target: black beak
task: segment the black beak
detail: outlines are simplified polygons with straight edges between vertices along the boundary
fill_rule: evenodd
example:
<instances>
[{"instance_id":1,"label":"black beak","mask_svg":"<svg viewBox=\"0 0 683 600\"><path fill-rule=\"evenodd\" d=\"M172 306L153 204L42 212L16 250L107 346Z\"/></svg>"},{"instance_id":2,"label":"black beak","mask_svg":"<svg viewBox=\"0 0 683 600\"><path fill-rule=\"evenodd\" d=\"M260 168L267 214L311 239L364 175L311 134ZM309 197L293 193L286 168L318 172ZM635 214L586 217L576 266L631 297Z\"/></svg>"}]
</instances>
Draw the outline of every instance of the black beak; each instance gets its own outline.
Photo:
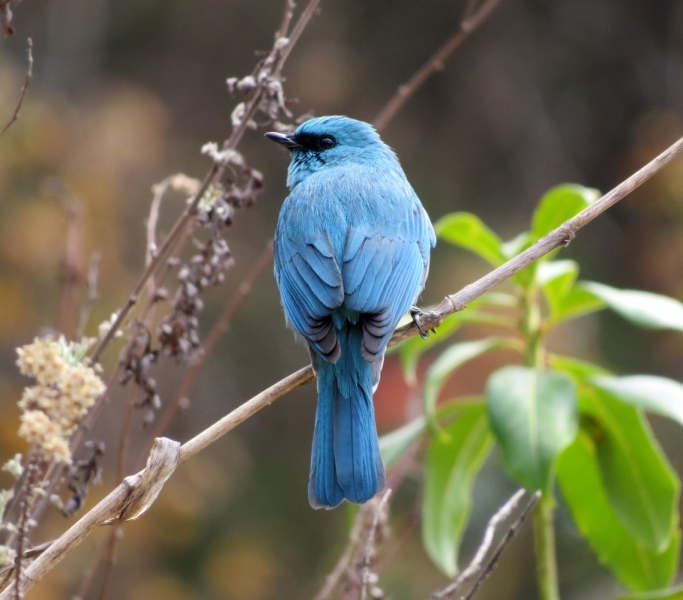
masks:
<instances>
[{"instance_id":1,"label":"black beak","mask_svg":"<svg viewBox=\"0 0 683 600\"><path fill-rule=\"evenodd\" d=\"M296 142L292 139L291 135L285 135L280 133L274 132L269 132L264 134L267 138L291 150L294 149L301 148L301 145Z\"/></svg>"}]
</instances>

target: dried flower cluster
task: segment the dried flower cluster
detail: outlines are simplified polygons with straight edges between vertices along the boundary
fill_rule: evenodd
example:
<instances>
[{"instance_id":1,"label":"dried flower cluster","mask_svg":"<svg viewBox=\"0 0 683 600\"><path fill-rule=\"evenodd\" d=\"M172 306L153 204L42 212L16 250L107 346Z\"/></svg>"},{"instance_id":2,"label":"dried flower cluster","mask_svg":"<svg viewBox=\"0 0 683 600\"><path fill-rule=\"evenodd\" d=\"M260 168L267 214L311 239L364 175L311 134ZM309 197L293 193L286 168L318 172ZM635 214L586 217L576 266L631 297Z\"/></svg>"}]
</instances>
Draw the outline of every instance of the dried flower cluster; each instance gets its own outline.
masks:
<instances>
[{"instance_id":1,"label":"dried flower cluster","mask_svg":"<svg viewBox=\"0 0 683 600\"><path fill-rule=\"evenodd\" d=\"M248 166L240 153L234 150L220 151L214 142L204 145L203 152L210 155L215 161L225 163L227 174L223 181L209 188L199 204L197 221L200 226L211 231L206 241L194 240L198 251L188 262L180 267L177 278L179 284L173 302L174 312L161 323L158 336L164 352L184 360L193 360L201 353L201 345L198 333L198 317L204 306L200 294L224 281L226 271L234 264L228 244L222 236L223 230L232 224L235 210L252 205L263 188L263 178L260 172Z\"/></svg>"},{"instance_id":2,"label":"dried flower cluster","mask_svg":"<svg viewBox=\"0 0 683 600\"><path fill-rule=\"evenodd\" d=\"M205 291L222 283L226 272L234 263L228 244L223 235L226 228L232 225L236 210L251 206L264 187L262 174L247 164L242 154L235 149L210 142L203 146L201 151L222 167L223 178L209 187L198 204L196 224L209 232L208 236L197 233L193 240L198 251L186 262L182 262L176 257L169 259L169 266L178 268L177 280L178 286L171 302L174 311L162 321L156 333L159 347L152 347L152 335L146 325L138 323L133 333L134 341L124 359L125 374L122 383L134 380L145 396L137 405L145 410L144 425L150 424L161 405L155 380L150 376L151 367L162 353L184 361L193 361L201 355L202 348L198 331L200 314L205 306L201 296ZM262 119L258 122L253 117L246 125L250 128L265 126L279 130L292 130L293 126L285 124L279 119L291 120L292 114L288 108L289 102L284 96L281 76L276 66L288 42L284 37L277 41L275 48L261 61L252 74L241 79L231 78L226 81L231 94L251 94L260 89L257 113ZM188 193L190 202L200 183L183 175L177 175L154 187L155 197L169 186ZM232 113L233 128L239 128L246 115L248 102L240 102ZM155 301L163 301L169 297L167 290L161 286L155 293ZM305 115L295 122L301 122L309 116Z\"/></svg>"},{"instance_id":3,"label":"dried flower cluster","mask_svg":"<svg viewBox=\"0 0 683 600\"><path fill-rule=\"evenodd\" d=\"M156 380L149 376L150 367L158 360L159 350L151 347L152 337L151 332L141 321L137 321L134 326L130 349L125 357L124 367L124 373L120 384L125 385L132 379L144 393L144 397L137 405L145 410L143 425L147 426L153 422L155 412L161 408L161 400L157 392Z\"/></svg>"},{"instance_id":4,"label":"dried flower cluster","mask_svg":"<svg viewBox=\"0 0 683 600\"><path fill-rule=\"evenodd\" d=\"M68 444L68 438L100 394L104 391L105 385L92 368L80 362L87 344L75 345L61 341L57 342L48 337L18 349L17 364L22 374L36 378L37 385L25 389L19 404L23 412L19 435L29 442L37 444L46 458L70 462L71 456Z\"/></svg>"},{"instance_id":5,"label":"dried flower cluster","mask_svg":"<svg viewBox=\"0 0 683 600\"><path fill-rule=\"evenodd\" d=\"M272 52L267 55L256 67L253 73L241 79L233 77L227 79L226 83L230 94L240 93L250 93L257 88L261 88L262 92L260 103L258 108L261 113L267 116L268 122L258 124L252 120L247 125L252 128L259 126L275 124L281 116L291 119L292 115L287 106L292 103L285 98L282 79L276 65L281 58L281 54L289 44L289 39L285 37L277 39ZM246 104L242 102L235 107L231 116L233 127L239 127L246 111Z\"/></svg>"}]
</instances>

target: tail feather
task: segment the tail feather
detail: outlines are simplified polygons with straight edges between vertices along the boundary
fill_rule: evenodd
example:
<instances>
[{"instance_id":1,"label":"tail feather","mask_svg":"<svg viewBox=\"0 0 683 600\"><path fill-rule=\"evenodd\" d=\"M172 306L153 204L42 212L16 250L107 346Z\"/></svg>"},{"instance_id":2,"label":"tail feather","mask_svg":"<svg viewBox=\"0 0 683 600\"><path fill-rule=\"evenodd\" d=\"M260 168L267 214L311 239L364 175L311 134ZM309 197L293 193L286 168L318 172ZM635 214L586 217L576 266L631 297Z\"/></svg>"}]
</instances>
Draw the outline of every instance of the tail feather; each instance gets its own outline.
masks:
<instances>
[{"instance_id":1,"label":"tail feather","mask_svg":"<svg viewBox=\"0 0 683 600\"><path fill-rule=\"evenodd\" d=\"M318 378L318 404L313 442L309 488L309 501L314 508L337 506L344 498L357 503L364 503L385 487L385 474L379 451L372 399L373 388L377 378L376 367L364 361L361 356L362 325L348 323L336 331L342 352L339 359L334 365L320 359Z\"/></svg>"}]
</instances>

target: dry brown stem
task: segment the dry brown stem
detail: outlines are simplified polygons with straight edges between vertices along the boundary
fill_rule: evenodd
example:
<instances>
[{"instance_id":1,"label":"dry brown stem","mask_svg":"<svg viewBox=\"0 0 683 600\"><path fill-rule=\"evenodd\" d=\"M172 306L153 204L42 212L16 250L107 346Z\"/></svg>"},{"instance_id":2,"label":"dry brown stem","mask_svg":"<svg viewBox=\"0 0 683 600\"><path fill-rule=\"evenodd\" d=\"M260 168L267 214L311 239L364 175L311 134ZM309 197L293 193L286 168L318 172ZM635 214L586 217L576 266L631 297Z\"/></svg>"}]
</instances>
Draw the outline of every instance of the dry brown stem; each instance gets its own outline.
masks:
<instances>
[{"instance_id":1,"label":"dry brown stem","mask_svg":"<svg viewBox=\"0 0 683 600\"><path fill-rule=\"evenodd\" d=\"M77 198L65 198L60 201L65 216L67 229L62 267L62 287L57 328L66 338L71 339L76 326L77 302L76 298L77 292L82 276L82 271L83 217L84 209L82 204Z\"/></svg>"},{"instance_id":2,"label":"dry brown stem","mask_svg":"<svg viewBox=\"0 0 683 600\"><path fill-rule=\"evenodd\" d=\"M492 544L498 526L510 516L526 491L520 488L491 518L487 526L481 543L468 567L460 573L454 581L441 591L432 594L432 600L440 600L449 597L457 591L476 574L480 572L482 568L483 562ZM533 506L539 498L536 496L533 496L535 499Z\"/></svg>"},{"instance_id":3,"label":"dry brown stem","mask_svg":"<svg viewBox=\"0 0 683 600\"><path fill-rule=\"evenodd\" d=\"M395 95L380 112L372 123L379 132L383 129L408 100L424 83L435 72L443 69L446 60L462 43L495 9L501 0L486 0L473 13L474 5L471 1L466 9L464 17L457 32L404 84L399 87Z\"/></svg>"},{"instance_id":4,"label":"dry brown stem","mask_svg":"<svg viewBox=\"0 0 683 600\"><path fill-rule=\"evenodd\" d=\"M32 50L33 46L32 39L28 38L27 43L28 67L18 103L10 119L0 132L0 137L8 130L13 123L19 119L19 113L23 104L25 96L32 78L33 60ZM6 35L10 35L13 31L9 23L11 16L11 12L9 12L9 0L5 2L0 2L0 15L2 15L2 10L6 11L10 16L6 22L6 28L2 17L0 16L0 23L3 27Z\"/></svg>"},{"instance_id":5,"label":"dry brown stem","mask_svg":"<svg viewBox=\"0 0 683 600\"><path fill-rule=\"evenodd\" d=\"M74 340L79 340L83 337L89 318L91 309L98 297L97 289L97 285L101 255L97 252L92 255L86 281L87 288L86 297L80 307L78 323L74 336Z\"/></svg>"}]
</instances>

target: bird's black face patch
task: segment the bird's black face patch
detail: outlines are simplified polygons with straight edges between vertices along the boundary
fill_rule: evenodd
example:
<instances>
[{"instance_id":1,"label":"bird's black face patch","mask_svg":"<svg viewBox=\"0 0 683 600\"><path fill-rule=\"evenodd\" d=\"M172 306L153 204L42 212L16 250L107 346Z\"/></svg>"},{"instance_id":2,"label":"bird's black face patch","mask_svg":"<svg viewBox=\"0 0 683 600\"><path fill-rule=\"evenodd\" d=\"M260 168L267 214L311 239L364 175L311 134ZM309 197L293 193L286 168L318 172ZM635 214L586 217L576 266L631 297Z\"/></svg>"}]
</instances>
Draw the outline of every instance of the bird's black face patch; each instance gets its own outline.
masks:
<instances>
[{"instance_id":1,"label":"bird's black face patch","mask_svg":"<svg viewBox=\"0 0 683 600\"><path fill-rule=\"evenodd\" d=\"M336 139L332 136L328 134L313 134L305 132L299 132L291 138L305 150L315 152L320 152L332 148L337 145Z\"/></svg>"}]
</instances>

